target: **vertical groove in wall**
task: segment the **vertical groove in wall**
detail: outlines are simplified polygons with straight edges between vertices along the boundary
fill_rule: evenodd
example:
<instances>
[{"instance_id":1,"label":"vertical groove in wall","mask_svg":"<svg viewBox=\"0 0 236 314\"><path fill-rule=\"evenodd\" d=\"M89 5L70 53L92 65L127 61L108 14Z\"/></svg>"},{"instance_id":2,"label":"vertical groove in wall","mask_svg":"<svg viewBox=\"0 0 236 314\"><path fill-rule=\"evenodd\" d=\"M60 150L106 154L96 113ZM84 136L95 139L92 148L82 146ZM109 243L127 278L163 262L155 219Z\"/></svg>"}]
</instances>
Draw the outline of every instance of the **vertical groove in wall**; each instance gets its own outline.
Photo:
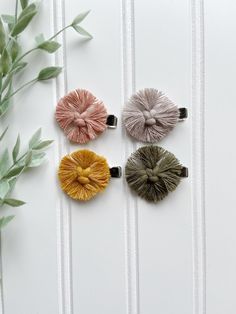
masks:
<instances>
[{"instance_id":1,"label":"vertical groove in wall","mask_svg":"<svg viewBox=\"0 0 236 314\"><path fill-rule=\"evenodd\" d=\"M204 0L191 0L192 20L192 169L193 173L192 178L192 199L193 221L193 259L194 263L193 267L194 275L194 291L194 314L206 314L206 243L205 220L205 87L204 34Z\"/></svg>"},{"instance_id":2,"label":"vertical groove in wall","mask_svg":"<svg viewBox=\"0 0 236 314\"><path fill-rule=\"evenodd\" d=\"M60 194L57 209L58 231L58 280L59 302L59 308L60 314L73 314L72 287L72 259L71 236L71 207L64 195ZM61 35L59 35L57 39L62 43L62 47L55 56L55 64L58 66L63 66L63 74L56 79L55 88L55 102L67 92L67 81L66 60L67 62L66 53L66 43L65 32ZM65 26L65 5L64 0L53 0L53 5L52 9L53 15L54 33ZM69 145L60 134L58 137L58 154L57 163L59 163L61 157L65 154L69 152Z\"/></svg>"},{"instance_id":3,"label":"vertical groove in wall","mask_svg":"<svg viewBox=\"0 0 236 314\"><path fill-rule=\"evenodd\" d=\"M138 249L138 208L137 199L135 198L127 192L125 213L125 238L126 260L126 276L127 298L127 314L139 314L139 272ZM124 104L135 90L135 55L134 32L134 0L121 0L122 9L121 10L122 14L121 18L122 24L122 68L123 66L122 89L123 102ZM125 143L125 159L136 149L136 145L130 139L126 138ZM124 189L127 189L126 184ZM125 138L125 132L123 134Z\"/></svg>"},{"instance_id":4,"label":"vertical groove in wall","mask_svg":"<svg viewBox=\"0 0 236 314\"><path fill-rule=\"evenodd\" d=\"M4 305L3 288L3 277L2 260L2 239L1 230L0 233L0 314L4 314L5 313L4 309Z\"/></svg>"}]
</instances>

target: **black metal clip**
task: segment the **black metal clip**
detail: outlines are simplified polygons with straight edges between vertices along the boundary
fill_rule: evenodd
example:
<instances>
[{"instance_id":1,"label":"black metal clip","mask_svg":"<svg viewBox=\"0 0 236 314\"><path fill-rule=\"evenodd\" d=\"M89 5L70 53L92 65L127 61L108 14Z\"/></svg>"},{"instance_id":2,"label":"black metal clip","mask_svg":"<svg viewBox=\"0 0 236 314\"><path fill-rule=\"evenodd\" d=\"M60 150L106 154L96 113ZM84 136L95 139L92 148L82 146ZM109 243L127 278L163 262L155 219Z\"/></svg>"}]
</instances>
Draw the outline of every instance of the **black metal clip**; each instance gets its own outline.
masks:
<instances>
[{"instance_id":1,"label":"black metal clip","mask_svg":"<svg viewBox=\"0 0 236 314\"><path fill-rule=\"evenodd\" d=\"M188 112L187 108L179 108L179 120L183 120L187 118L188 116Z\"/></svg>"},{"instance_id":2,"label":"black metal clip","mask_svg":"<svg viewBox=\"0 0 236 314\"><path fill-rule=\"evenodd\" d=\"M114 115L109 115L108 114L106 123L109 128L116 128L117 126L117 122L118 120L116 116Z\"/></svg>"},{"instance_id":3,"label":"black metal clip","mask_svg":"<svg viewBox=\"0 0 236 314\"><path fill-rule=\"evenodd\" d=\"M114 167L110 168L110 173L111 177L118 178L120 178L122 175L122 169L119 165L118 167Z\"/></svg>"},{"instance_id":4,"label":"black metal clip","mask_svg":"<svg viewBox=\"0 0 236 314\"><path fill-rule=\"evenodd\" d=\"M186 167L182 167L180 175L180 177L187 178L188 176L188 168Z\"/></svg>"}]
</instances>

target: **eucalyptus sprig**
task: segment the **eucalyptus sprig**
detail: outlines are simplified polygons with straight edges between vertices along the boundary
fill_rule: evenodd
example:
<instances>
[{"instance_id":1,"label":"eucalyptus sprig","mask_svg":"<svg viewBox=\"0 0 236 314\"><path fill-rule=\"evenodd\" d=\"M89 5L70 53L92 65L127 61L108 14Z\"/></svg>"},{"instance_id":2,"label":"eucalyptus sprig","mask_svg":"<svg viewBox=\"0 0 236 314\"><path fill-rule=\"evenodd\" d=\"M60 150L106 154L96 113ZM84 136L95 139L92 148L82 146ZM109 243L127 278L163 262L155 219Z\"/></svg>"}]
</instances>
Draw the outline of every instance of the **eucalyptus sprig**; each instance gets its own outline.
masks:
<instances>
[{"instance_id":1,"label":"eucalyptus sprig","mask_svg":"<svg viewBox=\"0 0 236 314\"><path fill-rule=\"evenodd\" d=\"M10 195L14 187L16 182L22 173L28 169L40 166L44 160L45 154L44 150L53 142L50 140L41 140L41 128L34 133L34 134L29 141L27 149L20 155L20 148L21 144L20 135L18 135L14 146L10 155L9 149L5 149L0 156L0 207L4 205L8 205L13 207L17 207L26 204L22 200L11 198ZM0 222L0 229L8 223L15 216L9 216L5 217L1 217ZM2 140L7 130L5 130L1 136L0 141Z\"/></svg>"},{"instance_id":2,"label":"eucalyptus sprig","mask_svg":"<svg viewBox=\"0 0 236 314\"><path fill-rule=\"evenodd\" d=\"M21 11L18 15L18 0L16 0L16 7L14 15L9 15L3 14L0 18L0 117L7 112L10 107L12 97L25 87L31 84L39 81L51 79L57 77L60 73L62 69L61 67L50 66L43 69L31 80L22 84L18 89L14 90L14 79L16 75L25 70L29 64L25 59L27 56L35 51L40 50L49 53L55 53L60 48L61 44L54 39L61 33L67 29L72 28L81 35L91 39L92 37L85 29L80 26L80 24L86 17L90 11L85 12L80 14L68 25L46 40L44 35L40 34L35 37L35 46L28 50L22 53L22 47L19 41L19 37L31 22L34 17L38 12L39 8L38 2L29 3L29 0L21 0Z\"/></svg>"},{"instance_id":3,"label":"eucalyptus sprig","mask_svg":"<svg viewBox=\"0 0 236 314\"><path fill-rule=\"evenodd\" d=\"M48 66L39 71L33 79L23 83L16 90L14 87L14 81L18 74L23 72L29 65L27 60L27 56L36 51L46 52L51 54L56 52L62 45L55 40L59 34L67 29L72 28L81 35L91 39L92 37L80 24L86 17L89 13L89 11L80 14L68 25L46 40L43 34L35 35L35 45L30 49L24 52L20 39L21 35L31 22L39 10L39 5L37 1L21 0L16 0L15 5L15 11L13 15L4 14L0 15L0 118L9 110L13 97L24 88L34 83L55 78L61 73L62 68L55 66ZM7 205L14 207L22 206L25 202L18 199L11 198L11 194L16 182L23 172L31 168L40 166L44 159L45 155L44 151L53 141L41 139L41 129L39 129L31 138L28 144L28 148L20 155L21 140L19 134L11 153L11 158L8 147L4 149L0 145L0 207ZM11 215L0 218L0 229L5 226L15 217ZM0 143L5 136L7 129L0 135Z\"/></svg>"}]
</instances>

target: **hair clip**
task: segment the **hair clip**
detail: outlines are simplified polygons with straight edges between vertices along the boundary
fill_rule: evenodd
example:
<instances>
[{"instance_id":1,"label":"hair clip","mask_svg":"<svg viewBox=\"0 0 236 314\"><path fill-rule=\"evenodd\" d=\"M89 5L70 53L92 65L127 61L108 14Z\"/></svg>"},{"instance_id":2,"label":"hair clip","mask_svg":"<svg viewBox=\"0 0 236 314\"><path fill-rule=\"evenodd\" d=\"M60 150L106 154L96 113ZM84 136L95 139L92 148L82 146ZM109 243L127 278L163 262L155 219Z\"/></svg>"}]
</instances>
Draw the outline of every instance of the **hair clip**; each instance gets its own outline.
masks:
<instances>
[{"instance_id":1,"label":"hair clip","mask_svg":"<svg viewBox=\"0 0 236 314\"><path fill-rule=\"evenodd\" d=\"M109 168L108 164L105 158L96 154L89 150L78 150L63 157L60 163L58 174L59 179L62 190L72 198L76 200L85 201L89 200L94 197L98 193L104 191L109 182L110 177L121 177L122 173L121 167L115 167Z\"/></svg>"},{"instance_id":2,"label":"hair clip","mask_svg":"<svg viewBox=\"0 0 236 314\"><path fill-rule=\"evenodd\" d=\"M116 128L117 124L117 118L113 115L108 115L108 114L103 102L95 97L93 94L86 90L82 89L77 89L62 97L59 101L56 108L56 112L55 116L58 123L63 130L67 137L70 141L82 144L94 139L99 135L104 132L106 128Z\"/></svg>"},{"instance_id":3,"label":"hair clip","mask_svg":"<svg viewBox=\"0 0 236 314\"><path fill-rule=\"evenodd\" d=\"M164 137L174 128L178 121L186 119L188 114L186 108L179 108L159 90L151 88L147 88L139 91L132 95L128 102L123 111L123 121L128 133L133 137L138 140L143 142L147 142L154 143L160 141Z\"/></svg>"},{"instance_id":4,"label":"hair clip","mask_svg":"<svg viewBox=\"0 0 236 314\"><path fill-rule=\"evenodd\" d=\"M161 147L150 145L152 146L145 146L140 148L131 155L128 160L125 169L125 174L127 182L131 189L135 191L140 197L152 202L156 202L161 200L169 194L167 193L174 191L180 182L182 177L188 177L188 168L182 166L174 155Z\"/></svg>"}]
</instances>

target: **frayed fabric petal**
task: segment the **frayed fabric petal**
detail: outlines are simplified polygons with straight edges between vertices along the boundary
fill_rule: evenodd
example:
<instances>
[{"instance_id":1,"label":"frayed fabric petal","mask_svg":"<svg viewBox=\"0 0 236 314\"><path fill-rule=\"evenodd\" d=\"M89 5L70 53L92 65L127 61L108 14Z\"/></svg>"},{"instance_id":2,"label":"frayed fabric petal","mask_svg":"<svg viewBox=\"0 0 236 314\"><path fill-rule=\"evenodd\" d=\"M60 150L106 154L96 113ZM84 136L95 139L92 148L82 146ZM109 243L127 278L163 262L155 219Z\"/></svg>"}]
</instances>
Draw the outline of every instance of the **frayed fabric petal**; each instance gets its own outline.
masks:
<instances>
[{"instance_id":1,"label":"frayed fabric petal","mask_svg":"<svg viewBox=\"0 0 236 314\"><path fill-rule=\"evenodd\" d=\"M69 140L80 144L84 144L96 138L100 134L107 128L106 122L108 114L104 105L102 101L97 99L95 96L88 91L83 89L78 89L71 92L59 100L57 105L56 112L55 116L58 123L63 130Z\"/></svg>"},{"instance_id":2,"label":"frayed fabric petal","mask_svg":"<svg viewBox=\"0 0 236 314\"><path fill-rule=\"evenodd\" d=\"M135 93L129 100L124 109L123 114L123 121L127 131L131 136L140 141L145 142L154 143L159 141L169 133L175 126L179 120L179 111L177 106L160 91L156 89L152 88L146 88Z\"/></svg>"},{"instance_id":3,"label":"frayed fabric petal","mask_svg":"<svg viewBox=\"0 0 236 314\"><path fill-rule=\"evenodd\" d=\"M140 148L129 157L125 169L125 174L127 182L131 189L141 197L151 202L158 202L167 196L169 192L174 191L180 182L183 170L183 167L173 154L160 147L150 145L152 146L145 146Z\"/></svg>"},{"instance_id":4,"label":"frayed fabric petal","mask_svg":"<svg viewBox=\"0 0 236 314\"><path fill-rule=\"evenodd\" d=\"M89 200L94 197L98 193L104 191L108 184L110 179L110 170L107 162L105 158L100 156L89 150L79 150L74 152L63 157L60 163L58 174L59 179L62 190L72 198L76 200L85 201Z\"/></svg>"}]
</instances>

